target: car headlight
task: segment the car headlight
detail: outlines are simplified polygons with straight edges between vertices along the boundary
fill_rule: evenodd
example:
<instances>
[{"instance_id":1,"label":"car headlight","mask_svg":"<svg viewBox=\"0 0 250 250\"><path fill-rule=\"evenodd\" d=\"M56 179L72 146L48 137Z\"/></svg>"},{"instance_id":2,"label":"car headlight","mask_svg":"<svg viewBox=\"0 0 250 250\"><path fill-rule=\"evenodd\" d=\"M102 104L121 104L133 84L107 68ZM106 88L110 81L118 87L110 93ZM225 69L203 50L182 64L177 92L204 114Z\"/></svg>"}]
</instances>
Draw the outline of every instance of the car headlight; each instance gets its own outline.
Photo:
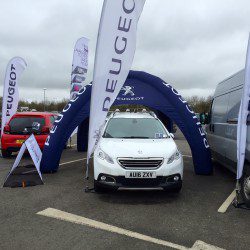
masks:
<instances>
[{"instance_id":1,"label":"car headlight","mask_svg":"<svg viewBox=\"0 0 250 250\"><path fill-rule=\"evenodd\" d=\"M181 156L180 152L178 150L172 155L171 156L168 160L167 164L171 164L174 160L178 160Z\"/></svg>"},{"instance_id":2,"label":"car headlight","mask_svg":"<svg viewBox=\"0 0 250 250\"><path fill-rule=\"evenodd\" d=\"M97 155L100 159L105 160L110 163L113 164L114 164L114 162L112 158L106 153L101 149L99 148Z\"/></svg>"}]
</instances>

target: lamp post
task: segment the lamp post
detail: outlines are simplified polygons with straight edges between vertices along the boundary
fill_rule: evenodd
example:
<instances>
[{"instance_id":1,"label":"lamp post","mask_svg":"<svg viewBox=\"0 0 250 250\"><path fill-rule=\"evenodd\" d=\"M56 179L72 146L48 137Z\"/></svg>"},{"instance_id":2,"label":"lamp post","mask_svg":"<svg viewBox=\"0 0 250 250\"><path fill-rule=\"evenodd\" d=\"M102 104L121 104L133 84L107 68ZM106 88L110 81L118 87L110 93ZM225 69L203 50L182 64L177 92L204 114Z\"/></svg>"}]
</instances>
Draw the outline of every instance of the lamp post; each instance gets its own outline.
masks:
<instances>
[{"instance_id":1,"label":"lamp post","mask_svg":"<svg viewBox=\"0 0 250 250\"><path fill-rule=\"evenodd\" d=\"M45 88L43 88L44 94L44 111L45 113L46 100L46 98L45 93L47 89Z\"/></svg>"}]
</instances>

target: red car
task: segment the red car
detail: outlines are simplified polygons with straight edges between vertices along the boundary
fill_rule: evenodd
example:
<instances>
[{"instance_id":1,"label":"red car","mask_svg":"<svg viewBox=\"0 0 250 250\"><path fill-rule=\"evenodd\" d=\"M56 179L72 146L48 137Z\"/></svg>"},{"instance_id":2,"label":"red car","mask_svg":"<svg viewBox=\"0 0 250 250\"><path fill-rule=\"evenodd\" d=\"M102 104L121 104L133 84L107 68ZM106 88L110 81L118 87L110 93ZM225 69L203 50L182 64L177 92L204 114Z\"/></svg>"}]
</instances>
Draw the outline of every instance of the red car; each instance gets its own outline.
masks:
<instances>
[{"instance_id":1,"label":"red car","mask_svg":"<svg viewBox=\"0 0 250 250\"><path fill-rule=\"evenodd\" d=\"M21 113L16 113L10 120L4 128L3 134L1 138L1 149L3 158L10 157L12 152L18 152L22 144L30 135L30 134L34 134L40 148L43 149L46 139L54 122L58 115L52 113L40 112L23 112Z\"/></svg>"}]
</instances>

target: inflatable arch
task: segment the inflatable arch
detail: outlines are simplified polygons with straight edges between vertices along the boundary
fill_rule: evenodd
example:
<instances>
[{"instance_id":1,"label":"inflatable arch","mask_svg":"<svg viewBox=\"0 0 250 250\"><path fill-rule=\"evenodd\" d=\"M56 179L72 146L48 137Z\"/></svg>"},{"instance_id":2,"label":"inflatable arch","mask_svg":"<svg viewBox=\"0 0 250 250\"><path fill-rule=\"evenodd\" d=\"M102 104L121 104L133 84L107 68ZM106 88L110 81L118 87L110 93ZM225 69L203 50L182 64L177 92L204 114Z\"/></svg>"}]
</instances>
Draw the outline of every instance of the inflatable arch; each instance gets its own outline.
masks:
<instances>
[{"instance_id":1,"label":"inflatable arch","mask_svg":"<svg viewBox=\"0 0 250 250\"><path fill-rule=\"evenodd\" d=\"M173 87L157 77L144 72L134 71L130 71L127 79L113 105L134 104L143 105L155 110L168 117L175 122L184 135L191 148L195 173L205 175L212 173L211 152L204 132L196 116L187 103L178 93ZM66 106L55 122L50 134L47 139L44 149L41 164L41 172L56 172L58 168L61 156L64 146L74 129L79 125L78 138L78 149L82 150L87 148L88 126L88 122L90 106L91 88L91 83L80 90L76 98L70 101Z\"/></svg>"}]
</instances>

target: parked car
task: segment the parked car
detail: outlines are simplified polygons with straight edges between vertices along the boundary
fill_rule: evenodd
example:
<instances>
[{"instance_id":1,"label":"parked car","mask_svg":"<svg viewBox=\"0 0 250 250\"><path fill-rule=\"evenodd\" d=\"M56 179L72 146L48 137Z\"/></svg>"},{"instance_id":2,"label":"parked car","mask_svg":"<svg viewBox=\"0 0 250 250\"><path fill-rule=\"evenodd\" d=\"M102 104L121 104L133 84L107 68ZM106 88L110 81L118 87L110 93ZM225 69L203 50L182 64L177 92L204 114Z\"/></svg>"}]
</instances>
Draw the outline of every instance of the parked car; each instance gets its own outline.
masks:
<instances>
[{"instance_id":1,"label":"parked car","mask_svg":"<svg viewBox=\"0 0 250 250\"><path fill-rule=\"evenodd\" d=\"M122 112L116 112L107 117L106 124L102 132L102 136L94 153L94 187L97 192L109 189L116 190L121 187L130 188L161 188L165 190L171 190L178 193L182 188L183 170L183 161L182 156L173 139L173 134L170 134L159 119L153 113L143 112L138 113Z\"/></svg>"},{"instance_id":2,"label":"parked car","mask_svg":"<svg viewBox=\"0 0 250 250\"><path fill-rule=\"evenodd\" d=\"M10 120L4 128L3 134L1 138L1 146L2 156L5 158L11 156L12 152L18 152L22 144L30 135L30 134L34 134L40 148L43 149L45 141L56 118L56 115L52 113L38 112L24 112L20 113L16 113Z\"/></svg>"},{"instance_id":3,"label":"parked car","mask_svg":"<svg viewBox=\"0 0 250 250\"><path fill-rule=\"evenodd\" d=\"M0 112L0 131L1 133L2 125L2 112Z\"/></svg>"},{"instance_id":4,"label":"parked car","mask_svg":"<svg viewBox=\"0 0 250 250\"><path fill-rule=\"evenodd\" d=\"M29 111L29 107L20 107L20 112L28 112Z\"/></svg>"},{"instance_id":5,"label":"parked car","mask_svg":"<svg viewBox=\"0 0 250 250\"><path fill-rule=\"evenodd\" d=\"M214 159L232 171L236 173L237 167L237 125L240 103L242 95L244 80L244 70L243 70L226 79L217 85L212 102L209 118L208 126L206 128L207 135ZM241 194L246 204L250 207L250 129L248 125L247 134L246 156L243 176L240 181L241 187ZM248 124L249 126L250 117L248 117Z\"/></svg>"}]
</instances>

